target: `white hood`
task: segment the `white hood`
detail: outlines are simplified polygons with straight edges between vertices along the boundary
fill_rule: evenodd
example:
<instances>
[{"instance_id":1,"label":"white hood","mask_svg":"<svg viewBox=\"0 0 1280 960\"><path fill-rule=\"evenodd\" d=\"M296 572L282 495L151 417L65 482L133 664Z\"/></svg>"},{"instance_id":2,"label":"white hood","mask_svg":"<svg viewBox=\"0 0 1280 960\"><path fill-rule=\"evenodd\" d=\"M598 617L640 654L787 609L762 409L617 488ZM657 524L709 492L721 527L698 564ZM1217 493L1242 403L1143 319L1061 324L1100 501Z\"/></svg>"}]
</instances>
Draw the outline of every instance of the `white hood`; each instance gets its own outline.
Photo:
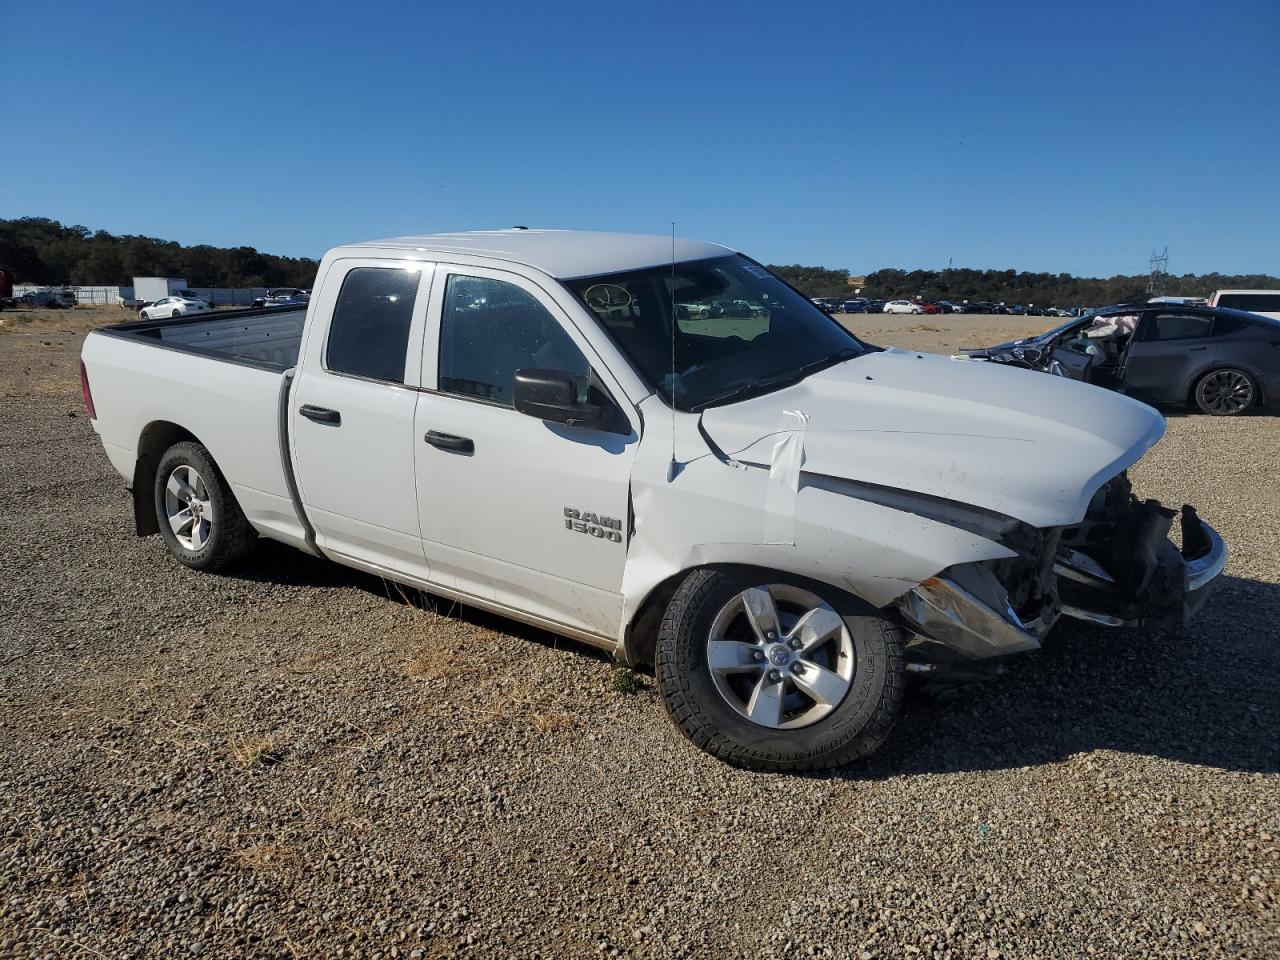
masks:
<instances>
[{"instance_id":1,"label":"white hood","mask_svg":"<svg viewBox=\"0 0 1280 960\"><path fill-rule=\"evenodd\" d=\"M1101 485L1140 458L1164 434L1164 418L1149 406L1112 392L1059 377L993 364L892 349L849 360L777 392L703 412L703 426L722 451L743 462L770 465L778 435L792 430L800 420L784 411L802 411L808 418L803 438L803 471L925 493L997 511L1040 528L1081 521L1092 496Z\"/></svg>"}]
</instances>

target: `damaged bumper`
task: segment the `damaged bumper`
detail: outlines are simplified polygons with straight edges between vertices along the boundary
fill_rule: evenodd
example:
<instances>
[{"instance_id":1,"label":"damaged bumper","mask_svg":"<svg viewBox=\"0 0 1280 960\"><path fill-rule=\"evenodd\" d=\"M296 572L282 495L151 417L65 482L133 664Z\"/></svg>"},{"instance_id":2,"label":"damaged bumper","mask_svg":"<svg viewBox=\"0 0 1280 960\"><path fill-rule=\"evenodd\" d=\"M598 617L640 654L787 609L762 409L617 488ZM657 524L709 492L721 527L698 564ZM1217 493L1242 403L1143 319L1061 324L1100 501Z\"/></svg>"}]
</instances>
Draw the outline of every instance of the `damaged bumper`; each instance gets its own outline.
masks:
<instances>
[{"instance_id":1,"label":"damaged bumper","mask_svg":"<svg viewBox=\"0 0 1280 960\"><path fill-rule=\"evenodd\" d=\"M898 611L914 635L909 647L916 660L933 661L989 659L1034 650L1061 615L1106 626L1180 629L1205 605L1226 565L1228 550L1222 538L1187 505L1180 511L1181 549L1168 538L1176 513L1153 500L1136 501L1123 474L1100 492L1083 523L1075 527L1045 532L1041 553L1018 560L967 564L948 568L909 591L898 602Z\"/></svg>"}]
</instances>

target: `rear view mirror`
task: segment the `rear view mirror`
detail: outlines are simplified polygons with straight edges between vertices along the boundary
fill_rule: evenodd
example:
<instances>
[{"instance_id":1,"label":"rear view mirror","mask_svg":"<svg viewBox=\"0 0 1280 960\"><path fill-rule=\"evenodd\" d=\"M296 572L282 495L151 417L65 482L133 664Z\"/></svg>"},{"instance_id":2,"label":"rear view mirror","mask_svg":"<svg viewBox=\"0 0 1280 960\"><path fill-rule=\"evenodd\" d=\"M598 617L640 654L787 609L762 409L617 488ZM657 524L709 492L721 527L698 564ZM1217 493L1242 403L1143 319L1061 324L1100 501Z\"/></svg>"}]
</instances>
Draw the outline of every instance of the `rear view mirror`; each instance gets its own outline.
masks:
<instances>
[{"instance_id":1,"label":"rear view mirror","mask_svg":"<svg viewBox=\"0 0 1280 960\"><path fill-rule=\"evenodd\" d=\"M578 402L577 379L566 371L543 369L518 369L514 376L514 407L519 412L542 420L574 426L596 426L603 420L603 410L600 406Z\"/></svg>"}]
</instances>

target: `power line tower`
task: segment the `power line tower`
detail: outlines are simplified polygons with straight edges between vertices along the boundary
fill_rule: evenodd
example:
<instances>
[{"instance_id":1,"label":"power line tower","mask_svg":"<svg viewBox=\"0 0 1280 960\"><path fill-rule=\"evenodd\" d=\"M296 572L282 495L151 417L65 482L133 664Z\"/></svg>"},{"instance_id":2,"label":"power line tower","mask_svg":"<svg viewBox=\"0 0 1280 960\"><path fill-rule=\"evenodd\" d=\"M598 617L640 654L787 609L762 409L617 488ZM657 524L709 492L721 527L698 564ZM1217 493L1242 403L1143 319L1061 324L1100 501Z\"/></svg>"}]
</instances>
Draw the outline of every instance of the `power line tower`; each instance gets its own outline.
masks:
<instances>
[{"instance_id":1,"label":"power line tower","mask_svg":"<svg viewBox=\"0 0 1280 960\"><path fill-rule=\"evenodd\" d=\"M1159 252L1153 251L1150 260L1150 271L1147 289L1147 294L1149 298L1165 296L1165 281L1168 275L1167 270L1168 258L1167 245Z\"/></svg>"}]
</instances>

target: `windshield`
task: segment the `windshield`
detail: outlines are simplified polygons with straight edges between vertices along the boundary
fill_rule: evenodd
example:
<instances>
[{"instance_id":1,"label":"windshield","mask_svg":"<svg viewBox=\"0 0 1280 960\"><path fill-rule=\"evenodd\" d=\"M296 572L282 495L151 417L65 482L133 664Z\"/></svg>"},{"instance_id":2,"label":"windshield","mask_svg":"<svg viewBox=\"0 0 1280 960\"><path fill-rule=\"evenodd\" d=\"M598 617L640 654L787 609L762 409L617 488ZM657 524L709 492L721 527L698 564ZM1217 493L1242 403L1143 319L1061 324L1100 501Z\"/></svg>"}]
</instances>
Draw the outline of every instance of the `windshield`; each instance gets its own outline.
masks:
<instances>
[{"instance_id":1,"label":"windshield","mask_svg":"<svg viewBox=\"0 0 1280 960\"><path fill-rule=\"evenodd\" d=\"M569 281L565 284L589 309L651 387L680 410L690 411L778 389L826 366L868 352L868 348L799 293L744 256L731 256ZM674 365L672 327L673 300L675 314Z\"/></svg>"}]
</instances>

